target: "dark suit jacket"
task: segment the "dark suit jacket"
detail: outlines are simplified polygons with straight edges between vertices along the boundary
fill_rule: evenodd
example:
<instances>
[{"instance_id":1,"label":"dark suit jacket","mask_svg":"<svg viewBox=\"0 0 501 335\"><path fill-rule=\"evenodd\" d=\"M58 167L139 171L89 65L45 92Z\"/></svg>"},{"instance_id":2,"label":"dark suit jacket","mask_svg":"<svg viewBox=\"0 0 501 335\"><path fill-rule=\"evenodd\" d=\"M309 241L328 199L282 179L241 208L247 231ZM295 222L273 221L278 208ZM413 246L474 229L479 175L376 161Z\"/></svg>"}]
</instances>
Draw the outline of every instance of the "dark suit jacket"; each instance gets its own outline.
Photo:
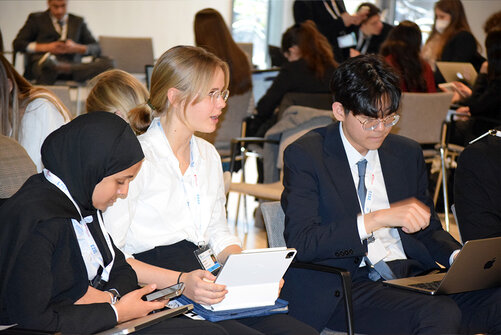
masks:
<instances>
[{"instance_id":1,"label":"dark suit jacket","mask_svg":"<svg viewBox=\"0 0 501 335\"><path fill-rule=\"evenodd\" d=\"M344 25L342 18L333 18L326 8L326 5L333 9L332 3L328 0L313 1L307 0L294 0L293 12L295 23L300 23L310 19L315 22L319 31L327 38L333 49L335 59L339 62L344 61L343 56L337 42L337 37L344 34L347 29ZM343 0L334 0L342 13L346 12L345 6Z\"/></svg>"},{"instance_id":2,"label":"dark suit jacket","mask_svg":"<svg viewBox=\"0 0 501 335\"><path fill-rule=\"evenodd\" d=\"M116 315L108 303L81 305L74 305L74 302L84 295L87 290L89 284L87 272L72 224L68 218L53 219L38 223L35 229L21 248L18 254L11 257L16 257L13 269L8 278L6 289L0 298L0 324L18 323L21 327L31 329L39 329L76 334L85 334L92 333L110 328L116 325ZM137 288L137 278L135 273L125 260L121 251L115 247L115 260L108 283L104 286L103 290L116 289L123 295Z\"/></svg>"},{"instance_id":3,"label":"dark suit jacket","mask_svg":"<svg viewBox=\"0 0 501 335\"><path fill-rule=\"evenodd\" d=\"M43 43L48 43L56 41L60 39L60 35L55 29L48 10L41 12L31 13L24 25L18 33L13 43L14 52L25 52L28 44L32 42ZM82 17L68 14L68 27L67 38L72 40L77 43L86 45L88 49L88 55L99 56L100 52L100 46L92 35ZM33 65L42 57L43 53L36 53L34 54L27 54L28 58L26 63L26 70L30 71ZM64 60L68 62L79 63L81 60L81 54L58 55L58 59ZM29 78L30 73L24 74Z\"/></svg>"},{"instance_id":4,"label":"dark suit jacket","mask_svg":"<svg viewBox=\"0 0 501 335\"><path fill-rule=\"evenodd\" d=\"M387 23L383 22L383 29L379 35L373 35L369 41L369 45L367 49L366 54L379 54L380 47L386 39L389 33L393 28L393 26ZM351 33L351 32L355 33L357 42L359 37L360 31L360 26L352 26L347 29L347 33ZM342 49L343 55L345 60L349 58L349 48ZM355 49L357 47L351 47Z\"/></svg>"},{"instance_id":5,"label":"dark suit jacket","mask_svg":"<svg viewBox=\"0 0 501 335\"><path fill-rule=\"evenodd\" d=\"M344 268L353 273L358 269L367 250L367 244L360 241L356 220L360 210L357 193L339 131L339 122L329 126L313 130L289 146L284 153L284 190L281 201L286 216L284 236L288 247L295 247L298 251L296 258L300 261L310 262ZM390 204L402 200L414 197L429 206L432 214L430 224L426 229L414 234L407 234L398 229L406 257L417 260L427 269L437 268L436 262L449 267L449 258L454 250L460 249L461 245L448 233L443 230L427 191L427 174L420 146L416 142L390 133L378 151ZM289 270L285 279L284 295L289 301L292 315L319 329L323 328L336 308L340 299L339 284L334 278L328 284L318 274L298 275ZM298 289L302 286L310 286L309 290ZM332 283L338 287L328 287Z\"/></svg>"},{"instance_id":6,"label":"dark suit jacket","mask_svg":"<svg viewBox=\"0 0 501 335\"><path fill-rule=\"evenodd\" d=\"M463 241L485 238L501 236L501 175L500 171L501 163L501 139L496 137L488 136L489 137L467 147L461 154L459 158L454 180L454 196L458 223Z\"/></svg>"},{"instance_id":7,"label":"dark suit jacket","mask_svg":"<svg viewBox=\"0 0 501 335\"><path fill-rule=\"evenodd\" d=\"M322 78L318 78L313 71L309 69L304 59L300 59L296 61L286 63L281 69L279 73L266 93L258 102L256 108L258 113L258 117L263 118L267 118L271 116L280 103L285 94L289 92L314 93L329 93L329 82L335 67L327 68Z\"/></svg>"},{"instance_id":8,"label":"dark suit jacket","mask_svg":"<svg viewBox=\"0 0 501 335\"><path fill-rule=\"evenodd\" d=\"M481 65L486 59L480 55L475 38L470 32L462 31L455 35L445 44L439 61L456 62L468 62L473 65L477 72L479 72ZM435 73L435 81L437 84L445 82L445 80L438 69Z\"/></svg>"}]
</instances>

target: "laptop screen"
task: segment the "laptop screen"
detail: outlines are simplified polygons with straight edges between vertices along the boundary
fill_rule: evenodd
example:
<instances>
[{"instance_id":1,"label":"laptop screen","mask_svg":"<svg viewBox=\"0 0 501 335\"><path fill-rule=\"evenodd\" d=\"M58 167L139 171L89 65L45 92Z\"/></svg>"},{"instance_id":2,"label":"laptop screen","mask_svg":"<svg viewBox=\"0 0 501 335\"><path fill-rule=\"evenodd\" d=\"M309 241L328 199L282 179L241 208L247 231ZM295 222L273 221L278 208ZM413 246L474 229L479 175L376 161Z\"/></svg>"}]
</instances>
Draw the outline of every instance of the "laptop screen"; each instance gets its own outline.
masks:
<instances>
[{"instance_id":1,"label":"laptop screen","mask_svg":"<svg viewBox=\"0 0 501 335\"><path fill-rule=\"evenodd\" d=\"M150 90L151 82L151 77L153 70L154 66L152 65L145 65L145 67L146 83L148 91Z\"/></svg>"},{"instance_id":2,"label":"laptop screen","mask_svg":"<svg viewBox=\"0 0 501 335\"><path fill-rule=\"evenodd\" d=\"M253 90L254 100L256 104L265 94L275 78L279 74L279 69L271 69L269 70L263 70L253 71L252 76Z\"/></svg>"}]
</instances>

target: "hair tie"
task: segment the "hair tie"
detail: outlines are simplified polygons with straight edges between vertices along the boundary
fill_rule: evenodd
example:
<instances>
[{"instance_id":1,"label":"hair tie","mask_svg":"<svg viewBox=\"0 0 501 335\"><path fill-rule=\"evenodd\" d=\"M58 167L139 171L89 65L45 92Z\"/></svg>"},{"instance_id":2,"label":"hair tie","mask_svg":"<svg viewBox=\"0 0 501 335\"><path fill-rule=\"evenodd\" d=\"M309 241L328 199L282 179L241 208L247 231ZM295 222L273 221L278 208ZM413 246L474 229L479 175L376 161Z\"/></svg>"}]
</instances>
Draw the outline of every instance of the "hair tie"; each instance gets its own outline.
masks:
<instances>
[{"instance_id":1,"label":"hair tie","mask_svg":"<svg viewBox=\"0 0 501 335\"><path fill-rule=\"evenodd\" d=\"M151 104L151 102L149 98L146 102L147 105L154 111L155 111L155 107Z\"/></svg>"}]
</instances>

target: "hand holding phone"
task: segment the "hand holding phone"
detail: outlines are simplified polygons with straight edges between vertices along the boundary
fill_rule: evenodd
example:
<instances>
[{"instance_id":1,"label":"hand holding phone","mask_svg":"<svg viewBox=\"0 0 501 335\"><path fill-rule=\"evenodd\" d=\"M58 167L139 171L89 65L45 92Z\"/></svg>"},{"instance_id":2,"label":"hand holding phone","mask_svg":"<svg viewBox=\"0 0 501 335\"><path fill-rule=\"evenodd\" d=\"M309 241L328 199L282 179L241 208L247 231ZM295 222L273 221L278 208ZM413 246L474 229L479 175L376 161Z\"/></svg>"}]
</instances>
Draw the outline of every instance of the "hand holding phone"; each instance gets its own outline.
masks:
<instances>
[{"instance_id":1,"label":"hand holding phone","mask_svg":"<svg viewBox=\"0 0 501 335\"><path fill-rule=\"evenodd\" d=\"M181 282L181 283L170 286L161 290L156 291L152 293L146 295L145 298L146 301L159 301L168 300L179 296L183 293L184 289L184 283Z\"/></svg>"}]
</instances>

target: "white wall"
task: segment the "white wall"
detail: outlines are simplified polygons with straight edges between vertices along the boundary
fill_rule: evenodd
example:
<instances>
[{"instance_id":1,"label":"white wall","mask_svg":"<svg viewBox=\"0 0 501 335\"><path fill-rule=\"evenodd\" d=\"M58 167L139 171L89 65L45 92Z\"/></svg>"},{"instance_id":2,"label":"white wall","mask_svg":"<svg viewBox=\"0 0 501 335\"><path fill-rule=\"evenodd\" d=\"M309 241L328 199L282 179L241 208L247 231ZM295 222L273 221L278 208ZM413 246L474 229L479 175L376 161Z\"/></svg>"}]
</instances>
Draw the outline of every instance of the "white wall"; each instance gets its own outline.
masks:
<instances>
[{"instance_id":1,"label":"white wall","mask_svg":"<svg viewBox=\"0 0 501 335\"><path fill-rule=\"evenodd\" d=\"M214 8L222 14L228 24L231 22L232 7L232 0L215 0L211 1L203 0L69 0L68 7L68 12L83 16L96 39L100 35L138 37L153 37L155 59L170 47L180 44L194 45L193 21L195 13L199 10L208 7ZM3 35L5 51L12 51L12 42L18 32L31 12L42 11L47 8L47 0L0 0L0 29Z\"/></svg>"},{"instance_id":2,"label":"white wall","mask_svg":"<svg viewBox=\"0 0 501 335\"><path fill-rule=\"evenodd\" d=\"M149 36L153 38L155 59L167 49L178 44L193 44L193 19L196 12L201 9L208 7L216 8L223 16L226 22L230 25L232 10L232 0L86 0L69 0L69 12L83 16L86 20L89 27L96 38L100 35L143 37ZM7 51L12 50L12 41L20 28L21 28L30 12L45 10L47 7L46 0L0 0L0 27L4 40L4 46ZM474 34L483 46L485 38L482 27L487 17L497 11L501 10L501 0L463 0L468 19ZM270 43L279 45L281 32L293 24L292 8L293 0L270 0L281 1L282 12L281 17L277 17L280 13L271 15L271 22L278 21L280 26L275 28Z\"/></svg>"}]
</instances>

